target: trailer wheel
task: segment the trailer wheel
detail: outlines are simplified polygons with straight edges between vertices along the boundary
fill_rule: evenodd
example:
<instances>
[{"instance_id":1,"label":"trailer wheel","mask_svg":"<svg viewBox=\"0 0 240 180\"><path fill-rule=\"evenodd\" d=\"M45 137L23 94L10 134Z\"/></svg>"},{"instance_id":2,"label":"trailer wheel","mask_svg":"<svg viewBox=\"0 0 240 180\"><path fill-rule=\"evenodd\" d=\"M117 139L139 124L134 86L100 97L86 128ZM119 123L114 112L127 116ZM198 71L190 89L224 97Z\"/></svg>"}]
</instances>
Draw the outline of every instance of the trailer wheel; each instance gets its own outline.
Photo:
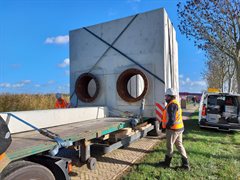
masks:
<instances>
[{"instance_id":1,"label":"trailer wheel","mask_svg":"<svg viewBox=\"0 0 240 180\"><path fill-rule=\"evenodd\" d=\"M95 170L96 168L96 162L97 164L96 158L90 157L87 161L87 167L91 170Z\"/></svg>"},{"instance_id":2,"label":"trailer wheel","mask_svg":"<svg viewBox=\"0 0 240 180\"><path fill-rule=\"evenodd\" d=\"M43 166L42 165L27 161L17 161L12 163L11 163L6 167L2 173L2 178L5 180L27 180L31 179L48 180L55 180L54 176L50 170Z\"/></svg>"}]
</instances>

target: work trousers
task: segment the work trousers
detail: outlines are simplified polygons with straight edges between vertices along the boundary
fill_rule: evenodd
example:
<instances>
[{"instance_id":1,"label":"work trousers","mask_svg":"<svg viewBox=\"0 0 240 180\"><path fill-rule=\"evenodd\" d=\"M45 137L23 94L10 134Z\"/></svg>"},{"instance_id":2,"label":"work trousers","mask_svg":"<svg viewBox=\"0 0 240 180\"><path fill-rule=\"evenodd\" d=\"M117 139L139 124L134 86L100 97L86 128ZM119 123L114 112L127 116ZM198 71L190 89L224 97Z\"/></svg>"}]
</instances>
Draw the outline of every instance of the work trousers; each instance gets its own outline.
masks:
<instances>
[{"instance_id":1,"label":"work trousers","mask_svg":"<svg viewBox=\"0 0 240 180\"><path fill-rule=\"evenodd\" d=\"M173 145L175 144L176 147L178 151L181 155L183 157L187 158L187 155L184 147L182 143L182 135L183 131L176 131L168 129L166 131L166 143L167 151L166 155L170 157L174 156L173 155Z\"/></svg>"}]
</instances>

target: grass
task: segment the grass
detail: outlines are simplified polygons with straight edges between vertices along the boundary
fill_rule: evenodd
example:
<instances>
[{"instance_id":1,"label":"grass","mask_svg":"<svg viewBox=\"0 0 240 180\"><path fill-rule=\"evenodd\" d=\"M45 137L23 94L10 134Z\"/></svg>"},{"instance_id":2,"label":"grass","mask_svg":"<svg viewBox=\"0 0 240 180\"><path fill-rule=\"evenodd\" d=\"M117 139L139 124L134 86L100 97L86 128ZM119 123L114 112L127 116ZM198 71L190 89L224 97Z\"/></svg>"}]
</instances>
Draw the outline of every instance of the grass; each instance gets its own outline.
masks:
<instances>
[{"instance_id":1,"label":"grass","mask_svg":"<svg viewBox=\"0 0 240 180\"><path fill-rule=\"evenodd\" d=\"M54 108L55 102L56 101L55 94L0 94L0 112L18 111L31 110L35 110L52 109ZM63 95L63 98L69 102L69 96L65 95Z\"/></svg>"},{"instance_id":2,"label":"grass","mask_svg":"<svg viewBox=\"0 0 240 180\"><path fill-rule=\"evenodd\" d=\"M240 179L240 133L221 132L213 130L205 129L200 129L197 124L197 117L198 113L196 112L191 118L191 120L184 121L185 127L185 131L183 137L183 142L187 152L190 161L191 171L186 171L176 170L172 168L165 169L158 166L158 162L164 159L165 153L165 140L160 143L153 151L153 152L147 155L142 162L134 166L129 174L123 177L123 179L135 179L139 180L146 179L152 180L163 179L226 179ZM176 149L172 162L172 167L177 167L175 166L181 165L181 158Z\"/></svg>"}]
</instances>

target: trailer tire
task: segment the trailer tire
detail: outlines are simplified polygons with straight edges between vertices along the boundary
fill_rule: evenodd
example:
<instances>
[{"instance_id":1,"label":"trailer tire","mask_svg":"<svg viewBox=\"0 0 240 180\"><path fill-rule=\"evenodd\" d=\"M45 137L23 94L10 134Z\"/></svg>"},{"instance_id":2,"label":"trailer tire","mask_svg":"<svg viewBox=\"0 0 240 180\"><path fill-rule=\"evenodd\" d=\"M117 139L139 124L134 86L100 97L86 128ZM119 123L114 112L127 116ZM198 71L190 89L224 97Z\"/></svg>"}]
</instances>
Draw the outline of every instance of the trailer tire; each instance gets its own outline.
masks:
<instances>
[{"instance_id":1,"label":"trailer tire","mask_svg":"<svg viewBox=\"0 0 240 180\"><path fill-rule=\"evenodd\" d=\"M96 164L97 162L96 158L90 157L87 161L87 167L91 170L95 170L96 168Z\"/></svg>"},{"instance_id":2,"label":"trailer tire","mask_svg":"<svg viewBox=\"0 0 240 180\"><path fill-rule=\"evenodd\" d=\"M21 160L23 161L18 161L11 163L3 170L2 175L3 180L18 180L22 179L27 180L32 179L51 180L55 180L55 178L51 171L45 167L39 164L27 161L25 161Z\"/></svg>"}]
</instances>

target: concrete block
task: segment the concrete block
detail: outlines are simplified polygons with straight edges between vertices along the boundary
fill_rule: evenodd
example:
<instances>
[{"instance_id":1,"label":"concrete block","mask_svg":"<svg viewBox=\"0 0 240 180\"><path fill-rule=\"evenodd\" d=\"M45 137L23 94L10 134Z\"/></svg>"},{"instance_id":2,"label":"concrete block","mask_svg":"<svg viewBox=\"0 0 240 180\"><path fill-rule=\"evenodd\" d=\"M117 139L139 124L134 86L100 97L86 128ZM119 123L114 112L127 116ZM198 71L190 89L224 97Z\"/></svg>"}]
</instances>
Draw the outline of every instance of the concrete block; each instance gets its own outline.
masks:
<instances>
[{"instance_id":1,"label":"concrete block","mask_svg":"<svg viewBox=\"0 0 240 180\"><path fill-rule=\"evenodd\" d=\"M25 111L11 112L11 113L20 118L30 123L38 128L44 128L57 126L72 123L94 119L103 118L108 116L108 108L106 107L80 107L80 108L58 109L47 110ZM8 124L11 133L16 133L33 130L32 128L19 121L13 117L8 115L7 113L0 113L0 115Z\"/></svg>"},{"instance_id":2,"label":"concrete block","mask_svg":"<svg viewBox=\"0 0 240 180\"><path fill-rule=\"evenodd\" d=\"M133 68L138 69L146 75L148 82L148 89L145 98L145 107L143 116L148 117L155 117L155 103L157 102L161 104L165 102L164 97L165 89L171 87L179 91L178 70L178 45L176 39L176 33L172 24L164 8L151 11L139 14L132 22L126 30L114 44L113 46L163 80L165 84L156 79L149 73L132 62L111 47L104 55L104 52L110 47L95 37L83 28L70 31L70 90L70 94L74 93L77 79L84 73L90 72L99 80L99 92L95 100L90 102L78 101L78 106L87 106L91 105L98 106L106 106L111 110L116 109L122 111L130 111L137 115L141 104L141 100L134 102L127 102L120 97L117 91L117 81L122 72L128 69ZM91 31L104 40L111 44L135 16L127 17L86 27ZM143 86L141 78L130 80L127 88L129 93L138 95L142 92ZM70 103L75 104L77 96L73 96ZM101 61L97 62L101 56ZM92 86L90 82L88 87Z\"/></svg>"}]
</instances>

